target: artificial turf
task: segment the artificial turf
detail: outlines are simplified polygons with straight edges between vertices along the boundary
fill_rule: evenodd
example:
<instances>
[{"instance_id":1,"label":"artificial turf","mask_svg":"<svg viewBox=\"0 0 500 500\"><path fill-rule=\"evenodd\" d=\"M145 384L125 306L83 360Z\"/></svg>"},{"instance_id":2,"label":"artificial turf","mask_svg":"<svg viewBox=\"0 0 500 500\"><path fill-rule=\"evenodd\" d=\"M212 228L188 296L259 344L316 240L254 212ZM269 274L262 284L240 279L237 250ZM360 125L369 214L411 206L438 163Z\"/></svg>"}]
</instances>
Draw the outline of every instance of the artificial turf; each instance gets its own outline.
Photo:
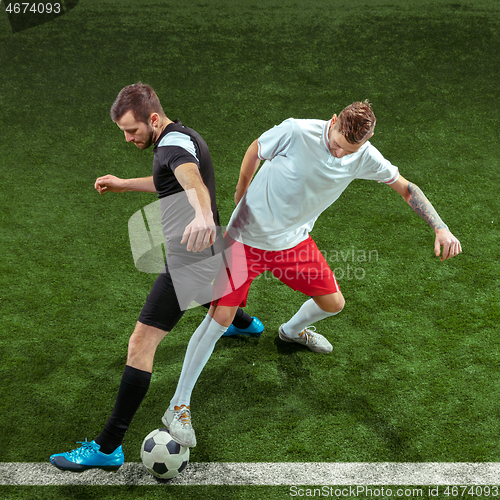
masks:
<instances>
[{"instance_id":1,"label":"artificial turf","mask_svg":"<svg viewBox=\"0 0 500 500\"><path fill-rule=\"evenodd\" d=\"M263 132L288 117L327 119L355 100L370 99L378 121L372 143L410 180L419 185L464 247L462 255L443 263L433 255L433 232L389 187L358 180L320 217L312 234L335 271L347 303L342 314L316 325L334 344L333 354L325 357L277 340L276 330L306 299L265 274L252 285L247 311L263 320L266 329L261 339L221 338L193 393L192 408L199 444L191 453L191 461L485 462L499 460L499 358L498 167L499 127L500 9L497 1L325 1L179 1L174 3L86 0L55 21L13 34L0 6L0 169L2 181L1 233L0 458L2 462L46 462L50 454L71 449L80 440L97 435L111 412L124 363L128 338L155 276L135 270L128 237L128 218L155 199L153 195L133 193L99 196L92 186L98 176L110 173L124 178L151 175L152 155L126 144L108 111L120 88L140 80L155 87L169 119L178 118L201 133L209 145L216 168L218 205L223 223L229 220L240 163L248 145ZM138 461L141 441L156 426L175 388L188 338L204 316L204 310L191 309L159 348L150 391L123 442L127 461ZM191 498L284 498L287 489L247 487L194 488ZM92 498L91 488L41 489L1 487L6 498L85 498ZM100 492L101 498L157 498L155 489L112 488Z\"/></svg>"}]
</instances>

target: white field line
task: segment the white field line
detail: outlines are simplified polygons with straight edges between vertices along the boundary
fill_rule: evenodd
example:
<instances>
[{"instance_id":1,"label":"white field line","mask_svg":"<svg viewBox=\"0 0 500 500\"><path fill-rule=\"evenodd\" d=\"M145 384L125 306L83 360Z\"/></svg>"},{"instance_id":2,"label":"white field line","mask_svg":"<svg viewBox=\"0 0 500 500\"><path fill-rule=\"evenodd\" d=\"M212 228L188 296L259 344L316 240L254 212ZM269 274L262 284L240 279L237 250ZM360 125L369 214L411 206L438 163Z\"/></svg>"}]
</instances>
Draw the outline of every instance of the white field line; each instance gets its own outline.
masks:
<instances>
[{"instance_id":1,"label":"white field line","mask_svg":"<svg viewBox=\"0 0 500 500\"><path fill-rule=\"evenodd\" d=\"M261 485L269 486L292 485L326 486L347 485L500 485L500 463L290 463L190 463L183 473L168 482L160 482L150 475L140 463L126 463L115 473L98 470L90 470L80 474L60 471L48 463L0 463L0 485L156 485L160 484L179 485Z\"/></svg>"}]
</instances>

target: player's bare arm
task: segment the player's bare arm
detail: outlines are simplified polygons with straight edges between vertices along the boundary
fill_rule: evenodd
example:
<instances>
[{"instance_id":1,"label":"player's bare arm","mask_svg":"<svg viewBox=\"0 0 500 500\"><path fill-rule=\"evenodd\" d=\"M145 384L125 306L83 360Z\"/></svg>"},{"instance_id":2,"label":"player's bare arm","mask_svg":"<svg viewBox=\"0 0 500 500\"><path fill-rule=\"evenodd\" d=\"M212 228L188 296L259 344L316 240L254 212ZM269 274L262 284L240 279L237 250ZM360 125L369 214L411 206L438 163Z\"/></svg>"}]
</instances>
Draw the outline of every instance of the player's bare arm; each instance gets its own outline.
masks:
<instances>
[{"instance_id":1,"label":"player's bare arm","mask_svg":"<svg viewBox=\"0 0 500 500\"><path fill-rule=\"evenodd\" d=\"M140 178L128 179L122 179L112 175L106 175L98 178L95 182L95 189L101 194L108 192L113 192L120 193L129 191L144 192L156 193L156 189L153 180L152 176Z\"/></svg>"},{"instance_id":2,"label":"player's bare arm","mask_svg":"<svg viewBox=\"0 0 500 500\"><path fill-rule=\"evenodd\" d=\"M435 253L437 257L441 254L441 261L451 258L462 252L461 245L459 241L450 231L430 202L418 186L408 181L401 176L399 176L398 180L390 186L400 194L415 212L423 218L433 229L436 235L435 244Z\"/></svg>"},{"instance_id":3,"label":"player's bare arm","mask_svg":"<svg viewBox=\"0 0 500 500\"><path fill-rule=\"evenodd\" d=\"M211 206L210 194L203 181L197 165L193 163L187 163L179 166L175 170L175 176L183 188L186 192L189 202L195 210L195 217L191 223L185 229L181 242L182 244L187 242L187 251L200 252L211 245L215 240L216 229Z\"/></svg>"},{"instance_id":4,"label":"player's bare arm","mask_svg":"<svg viewBox=\"0 0 500 500\"><path fill-rule=\"evenodd\" d=\"M258 169L261 161L258 155L258 140L255 140L249 147L243 159L240 170L240 174L235 193L235 204L237 205L247 190L254 175Z\"/></svg>"}]
</instances>

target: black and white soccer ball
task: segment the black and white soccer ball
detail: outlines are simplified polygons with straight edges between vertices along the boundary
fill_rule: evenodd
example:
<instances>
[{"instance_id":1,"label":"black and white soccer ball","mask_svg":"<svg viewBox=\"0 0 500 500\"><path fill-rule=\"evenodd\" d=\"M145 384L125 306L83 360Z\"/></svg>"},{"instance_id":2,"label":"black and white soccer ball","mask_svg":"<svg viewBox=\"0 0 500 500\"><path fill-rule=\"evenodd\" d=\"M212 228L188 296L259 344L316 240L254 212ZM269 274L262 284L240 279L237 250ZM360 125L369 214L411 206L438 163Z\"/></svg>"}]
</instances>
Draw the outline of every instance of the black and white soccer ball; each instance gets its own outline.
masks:
<instances>
[{"instance_id":1,"label":"black and white soccer ball","mask_svg":"<svg viewBox=\"0 0 500 500\"><path fill-rule=\"evenodd\" d=\"M142 444L141 451L141 460L148 471L157 478L166 479L172 479L185 469L189 461L189 448L181 445L174 441L166 428L161 428L153 431L146 436Z\"/></svg>"}]
</instances>

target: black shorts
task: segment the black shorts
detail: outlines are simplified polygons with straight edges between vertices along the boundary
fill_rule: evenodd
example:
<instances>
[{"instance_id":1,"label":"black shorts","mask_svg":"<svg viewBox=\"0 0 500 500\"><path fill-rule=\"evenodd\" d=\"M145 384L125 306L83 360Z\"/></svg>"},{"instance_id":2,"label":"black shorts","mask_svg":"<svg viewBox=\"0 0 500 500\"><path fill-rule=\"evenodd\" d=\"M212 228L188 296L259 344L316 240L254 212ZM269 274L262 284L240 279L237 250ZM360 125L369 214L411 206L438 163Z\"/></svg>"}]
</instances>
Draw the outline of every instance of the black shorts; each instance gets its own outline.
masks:
<instances>
[{"instance_id":1,"label":"black shorts","mask_svg":"<svg viewBox=\"0 0 500 500\"><path fill-rule=\"evenodd\" d=\"M185 311L181 310L179 304L171 277L167 267L156 279L139 316L138 321L146 325L151 326L169 332L178 322L182 317Z\"/></svg>"},{"instance_id":2,"label":"black shorts","mask_svg":"<svg viewBox=\"0 0 500 500\"><path fill-rule=\"evenodd\" d=\"M169 241L169 252L167 256L167 264L155 281L141 312L138 320L142 323L169 332L176 325L193 302L208 308L212 299L213 289L212 281L216 277L222 262L223 239L219 237L213 247L209 247L202 252L186 252L185 245L180 245L176 240Z\"/></svg>"},{"instance_id":3,"label":"black shorts","mask_svg":"<svg viewBox=\"0 0 500 500\"><path fill-rule=\"evenodd\" d=\"M185 307L180 307L173 281L167 265L164 270L156 279L139 316L138 321L146 325L170 332L182 317L185 312ZM183 303L194 301L206 308L210 308L210 299L212 290L212 286L204 275L202 278L187 285L187 288L191 291L190 298L186 299L185 294L183 297Z\"/></svg>"}]
</instances>

